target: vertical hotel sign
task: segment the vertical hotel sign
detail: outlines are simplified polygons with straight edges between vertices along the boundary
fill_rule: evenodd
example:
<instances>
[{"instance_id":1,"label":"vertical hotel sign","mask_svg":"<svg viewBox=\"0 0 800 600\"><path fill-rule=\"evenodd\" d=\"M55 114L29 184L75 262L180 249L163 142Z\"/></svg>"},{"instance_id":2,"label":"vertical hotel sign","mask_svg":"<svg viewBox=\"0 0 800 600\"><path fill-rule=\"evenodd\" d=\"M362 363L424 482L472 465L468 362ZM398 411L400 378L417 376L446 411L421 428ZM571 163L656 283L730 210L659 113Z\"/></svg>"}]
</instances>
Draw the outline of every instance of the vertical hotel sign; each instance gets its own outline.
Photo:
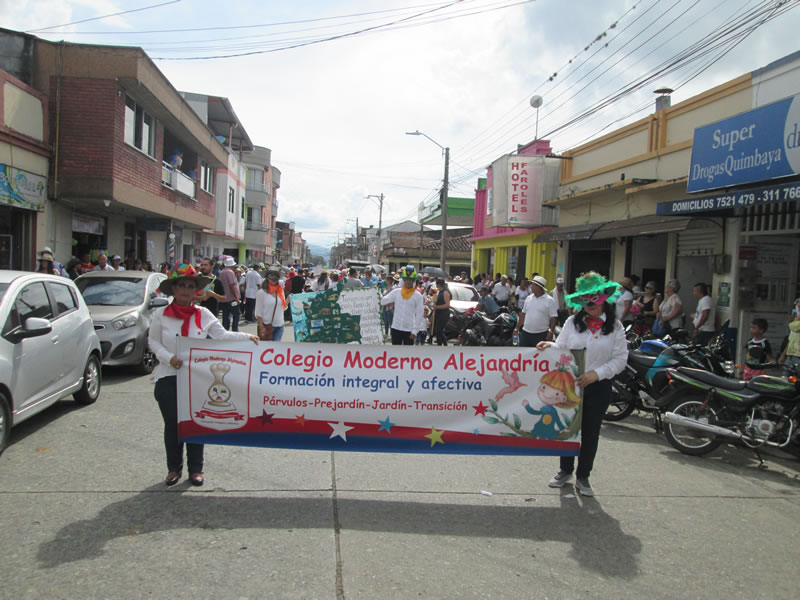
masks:
<instances>
[{"instance_id":1,"label":"vertical hotel sign","mask_svg":"<svg viewBox=\"0 0 800 600\"><path fill-rule=\"evenodd\" d=\"M800 174L800 94L695 129L687 188L690 193L722 188Z\"/></svg>"},{"instance_id":2,"label":"vertical hotel sign","mask_svg":"<svg viewBox=\"0 0 800 600\"><path fill-rule=\"evenodd\" d=\"M546 224L542 212L542 202L553 198L557 191L560 172L560 161L538 156L505 155L492 164L493 225L497 226L530 227Z\"/></svg>"}]
</instances>

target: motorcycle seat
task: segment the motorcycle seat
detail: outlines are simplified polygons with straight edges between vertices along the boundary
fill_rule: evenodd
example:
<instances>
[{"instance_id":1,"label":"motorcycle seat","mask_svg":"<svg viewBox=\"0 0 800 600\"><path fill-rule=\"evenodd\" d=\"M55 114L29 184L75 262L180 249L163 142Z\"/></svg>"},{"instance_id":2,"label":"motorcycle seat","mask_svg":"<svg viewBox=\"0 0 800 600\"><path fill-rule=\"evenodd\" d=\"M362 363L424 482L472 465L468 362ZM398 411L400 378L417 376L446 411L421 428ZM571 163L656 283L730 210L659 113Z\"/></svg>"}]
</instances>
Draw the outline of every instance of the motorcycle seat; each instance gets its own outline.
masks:
<instances>
[{"instance_id":1,"label":"motorcycle seat","mask_svg":"<svg viewBox=\"0 0 800 600\"><path fill-rule=\"evenodd\" d=\"M794 398L797 394L796 385L788 381L787 379L765 375L755 377L747 382L747 388L764 395L772 395L787 398Z\"/></svg>"},{"instance_id":2,"label":"motorcycle seat","mask_svg":"<svg viewBox=\"0 0 800 600\"><path fill-rule=\"evenodd\" d=\"M639 350L629 350L629 360L637 365L645 367L649 369L653 366L658 358L658 356L649 355Z\"/></svg>"},{"instance_id":3,"label":"motorcycle seat","mask_svg":"<svg viewBox=\"0 0 800 600\"><path fill-rule=\"evenodd\" d=\"M715 388L733 391L739 391L744 390L747 386L746 382L719 376L704 370L685 367L679 367L677 371L695 380L711 386Z\"/></svg>"}]
</instances>

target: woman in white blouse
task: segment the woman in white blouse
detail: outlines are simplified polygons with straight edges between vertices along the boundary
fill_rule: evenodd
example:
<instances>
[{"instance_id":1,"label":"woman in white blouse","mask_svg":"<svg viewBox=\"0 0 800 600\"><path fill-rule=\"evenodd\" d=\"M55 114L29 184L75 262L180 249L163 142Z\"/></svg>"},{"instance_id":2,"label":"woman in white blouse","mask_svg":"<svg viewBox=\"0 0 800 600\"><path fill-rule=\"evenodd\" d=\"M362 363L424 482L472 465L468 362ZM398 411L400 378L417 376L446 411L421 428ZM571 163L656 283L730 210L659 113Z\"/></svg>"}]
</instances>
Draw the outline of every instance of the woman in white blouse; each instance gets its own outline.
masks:
<instances>
[{"instance_id":1,"label":"woman in white blouse","mask_svg":"<svg viewBox=\"0 0 800 600\"><path fill-rule=\"evenodd\" d=\"M155 387L154 393L164 420L164 439L168 471L165 481L167 486L175 485L181 479L183 464L183 446L178 437L177 390L177 374L189 356L177 354L177 336L204 339L208 337L223 340L240 340L249 339L258 344L258 337L242 332L230 332L224 329L218 319L207 309L194 304L196 294L211 282L211 278L199 275L192 266L184 263L177 265L168 278L160 283L160 291L168 296L173 295L172 303L153 312L149 332L148 345L160 361L154 372ZM186 449L189 478L193 485L200 486L204 484L203 463L203 445L187 443Z\"/></svg>"},{"instance_id":2,"label":"woman in white blouse","mask_svg":"<svg viewBox=\"0 0 800 600\"><path fill-rule=\"evenodd\" d=\"M287 306L283 287L279 284L280 274L279 267L273 265L267 269L262 287L256 294L256 305L254 313L256 317L259 334L262 338L266 324L273 324L272 341L281 341L284 328L284 311Z\"/></svg>"},{"instance_id":3,"label":"woman in white blouse","mask_svg":"<svg viewBox=\"0 0 800 600\"><path fill-rule=\"evenodd\" d=\"M621 293L621 286L594 272L589 272L576 279L576 293L566 296L567 303L578 311L567 319L555 342L540 342L536 348L543 350L550 346L572 350L586 349L584 373L578 377L577 384L583 389L581 435L581 444L576 474L576 490L587 497L595 494L588 480L597 450L602 421L611 400L611 379L625 369L628 355L627 343L622 325L616 318L615 297ZM572 478L575 457L565 456L560 458L560 471L547 483L551 487L560 488Z\"/></svg>"}]
</instances>

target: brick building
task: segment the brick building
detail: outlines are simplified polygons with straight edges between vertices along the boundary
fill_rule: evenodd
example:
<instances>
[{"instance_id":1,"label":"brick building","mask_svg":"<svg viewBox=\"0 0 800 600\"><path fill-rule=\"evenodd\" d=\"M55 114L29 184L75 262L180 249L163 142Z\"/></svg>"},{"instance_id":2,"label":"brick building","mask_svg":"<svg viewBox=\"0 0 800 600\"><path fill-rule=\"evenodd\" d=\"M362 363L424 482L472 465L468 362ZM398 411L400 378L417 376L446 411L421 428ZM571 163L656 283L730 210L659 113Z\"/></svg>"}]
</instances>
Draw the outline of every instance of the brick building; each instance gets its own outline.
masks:
<instances>
[{"instance_id":1,"label":"brick building","mask_svg":"<svg viewBox=\"0 0 800 600\"><path fill-rule=\"evenodd\" d=\"M48 200L36 226L36 246L51 245L58 261L66 262L79 252L105 250L112 254L142 258L156 263L192 257L204 231L217 231L217 202L214 185L218 170L227 170L234 139L213 132L140 48L54 43L9 30L0 30L0 66L48 100L48 131L52 146ZM166 162L179 149L183 161L173 166ZM240 214L242 206L234 206L234 211Z\"/></svg>"}]
</instances>

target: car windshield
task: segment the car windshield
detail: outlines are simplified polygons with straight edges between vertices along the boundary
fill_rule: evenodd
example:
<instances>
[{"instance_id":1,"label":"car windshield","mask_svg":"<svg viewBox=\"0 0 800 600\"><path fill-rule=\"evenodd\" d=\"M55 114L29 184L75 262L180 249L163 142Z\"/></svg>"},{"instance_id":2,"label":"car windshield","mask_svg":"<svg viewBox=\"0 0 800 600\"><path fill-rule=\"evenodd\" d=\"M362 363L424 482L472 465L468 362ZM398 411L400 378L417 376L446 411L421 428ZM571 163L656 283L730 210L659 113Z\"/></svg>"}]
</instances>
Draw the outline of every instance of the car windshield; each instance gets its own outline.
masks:
<instances>
[{"instance_id":1,"label":"car windshield","mask_svg":"<svg viewBox=\"0 0 800 600\"><path fill-rule=\"evenodd\" d=\"M146 287L146 278L86 278L75 281L82 294L87 305L126 306L133 306L143 304Z\"/></svg>"},{"instance_id":2,"label":"car windshield","mask_svg":"<svg viewBox=\"0 0 800 600\"><path fill-rule=\"evenodd\" d=\"M474 288L467 286L462 286L450 285L449 288L453 299L458 301L479 302L479 298Z\"/></svg>"},{"instance_id":3,"label":"car windshield","mask_svg":"<svg viewBox=\"0 0 800 600\"><path fill-rule=\"evenodd\" d=\"M5 293L8 288L10 284L8 283L0 283L0 301L4 297Z\"/></svg>"}]
</instances>

